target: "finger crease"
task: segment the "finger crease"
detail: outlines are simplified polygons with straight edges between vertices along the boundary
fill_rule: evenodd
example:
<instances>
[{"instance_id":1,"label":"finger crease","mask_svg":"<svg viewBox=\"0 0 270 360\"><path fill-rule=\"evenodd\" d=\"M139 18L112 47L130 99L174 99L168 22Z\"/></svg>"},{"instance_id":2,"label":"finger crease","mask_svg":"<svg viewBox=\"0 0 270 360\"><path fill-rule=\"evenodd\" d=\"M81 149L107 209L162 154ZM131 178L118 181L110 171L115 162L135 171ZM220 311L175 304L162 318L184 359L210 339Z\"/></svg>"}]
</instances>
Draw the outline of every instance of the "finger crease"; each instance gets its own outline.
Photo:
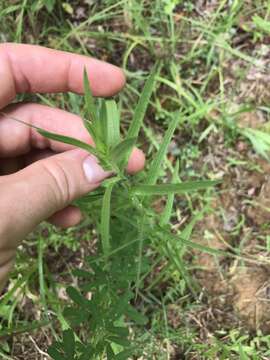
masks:
<instances>
[{"instance_id":1,"label":"finger crease","mask_svg":"<svg viewBox=\"0 0 270 360\"><path fill-rule=\"evenodd\" d=\"M66 79L66 91L67 91L72 88L72 80L71 82L72 76L71 77L72 73L72 61L71 56L68 60L67 64L66 73L67 74L66 77L67 81Z\"/></svg>"},{"instance_id":2,"label":"finger crease","mask_svg":"<svg viewBox=\"0 0 270 360\"><path fill-rule=\"evenodd\" d=\"M15 67L13 62L12 57L9 52L8 49L4 49L6 50L6 55L11 69L13 81L16 92L16 93L31 92L32 92L32 87L31 83L28 79L27 77L19 66ZM22 80L21 81L17 81L18 78ZM18 74L18 76L15 75Z\"/></svg>"}]
</instances>

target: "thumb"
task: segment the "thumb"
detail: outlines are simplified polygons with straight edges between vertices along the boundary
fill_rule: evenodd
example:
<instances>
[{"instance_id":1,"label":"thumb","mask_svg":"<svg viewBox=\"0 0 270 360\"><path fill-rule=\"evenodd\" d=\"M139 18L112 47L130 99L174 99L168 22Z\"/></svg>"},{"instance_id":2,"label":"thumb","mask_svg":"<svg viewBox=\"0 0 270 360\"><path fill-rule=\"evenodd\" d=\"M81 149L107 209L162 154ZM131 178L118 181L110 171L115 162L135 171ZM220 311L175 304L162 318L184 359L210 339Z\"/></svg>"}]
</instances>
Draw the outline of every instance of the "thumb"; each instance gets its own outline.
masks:
<instances>
[{"instance_id":1,"label":"thumb","mask_svg":"<svg viewBox=\"0 0 270 360\"><path fill-rule=\"evenodd\" d=\"M24 169L14 174L6 176L0 178L0 249L4 247L15 248L22 239L42 221L48 218L56 212L64 208L75 199L98 187L103 180L111 174L101 168L94 156L89 155L81 150L75 149L36 162Z\"/></svg>"}]
</instances>

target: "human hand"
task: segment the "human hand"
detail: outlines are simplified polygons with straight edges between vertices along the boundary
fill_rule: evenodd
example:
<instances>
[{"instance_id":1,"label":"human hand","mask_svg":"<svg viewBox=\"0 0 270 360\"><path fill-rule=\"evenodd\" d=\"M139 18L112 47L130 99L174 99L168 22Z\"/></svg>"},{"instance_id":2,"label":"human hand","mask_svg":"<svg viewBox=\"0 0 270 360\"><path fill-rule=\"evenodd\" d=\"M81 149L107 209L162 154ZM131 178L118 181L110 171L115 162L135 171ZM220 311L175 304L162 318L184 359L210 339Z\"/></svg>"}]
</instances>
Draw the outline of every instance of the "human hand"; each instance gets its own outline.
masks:
<instances>
[{"instance_id":1,"label":"human hand","mask_svg":"<svg viewBox=\"0 0 270 360\"><path fill-rule=\"evenodd\" d=\"M98 164L94 157L79 149L75 149L69 145L45 139L32 128L15 121L11 118L18 118L30 124L52 132L74 137L91 144L91 140L79 117L65 111L31 103L22 103L9 105L18 93L53 93L70 91L81 94L83 90L83 69L86 67L94 96L110 96L118 92L124 86L125 80L123 73L119 68L101 61L78 55L53 50L36 46L13 44L0 44L0 76L1 80L0 97L0 109L6 115L0 115L0 289L4 282L8 273L12 267L17 247L22 239L42 221L47 219L55 225L66 227L76 225L81 219L80 209L69 205L72 201L97 188L108 175ZM142 169L144 165L144 155L140 150L134 149L128 164L128 172L134 173Z\"/></svg>"}]
</instances>

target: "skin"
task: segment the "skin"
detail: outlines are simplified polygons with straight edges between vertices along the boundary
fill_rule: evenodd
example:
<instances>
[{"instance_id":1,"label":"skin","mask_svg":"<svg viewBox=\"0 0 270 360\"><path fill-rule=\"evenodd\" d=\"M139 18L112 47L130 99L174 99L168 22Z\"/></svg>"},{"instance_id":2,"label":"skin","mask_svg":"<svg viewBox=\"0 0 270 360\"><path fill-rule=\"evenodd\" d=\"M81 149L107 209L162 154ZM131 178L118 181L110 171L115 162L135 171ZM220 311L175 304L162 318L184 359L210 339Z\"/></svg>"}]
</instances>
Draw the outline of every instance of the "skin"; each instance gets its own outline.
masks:
<instances>
[{"instance_id":1,"label":"skin","mask_svg":"<svg viewBox=\"0 0 270 360\"><path fill-rule=\"evenodd\" d=\"M72 201L97 188L104 179L109 176L97 163L96 159L85 152L69 145L49 140L44 138L31 128L15 121L11 117L17 118L46 130L74 137L86 142L93 143L78 116L65 111L33 103L9 104L14 101L16 94L25 93L54 93L71 91L79 94L83 94L83 70L85 66L88 73L92 91L95 96L112 96L121 90L125 83L125 77L121 69L110 64L91 58L36 46L13 44L0 44L0 108L2 113L0 120L0 288L3 287L13 264L16 250L22 239L42 221L47 220L60 227L66 227L73 226L80 222L82 216L79 209L69 205ZM132 174L142 169L145 161L144 154L138 149L134 149L129 161L127 170Z\"/></svg>"}]
</instances>

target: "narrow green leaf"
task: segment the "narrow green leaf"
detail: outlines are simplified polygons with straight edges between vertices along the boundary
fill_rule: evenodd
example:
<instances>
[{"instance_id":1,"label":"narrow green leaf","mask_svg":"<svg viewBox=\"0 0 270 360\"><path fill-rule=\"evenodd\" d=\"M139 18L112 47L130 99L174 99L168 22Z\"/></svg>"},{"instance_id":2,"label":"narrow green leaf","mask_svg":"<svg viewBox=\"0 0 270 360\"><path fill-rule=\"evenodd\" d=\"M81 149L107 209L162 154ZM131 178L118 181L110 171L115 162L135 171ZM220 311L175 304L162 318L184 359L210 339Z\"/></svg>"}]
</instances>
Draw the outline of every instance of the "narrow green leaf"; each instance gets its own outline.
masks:
<instances>
[{"instance_id":1,"label":"narrow green leaf","mask_svg":"<svg viewBox=\"0 0 270 360\"><path fill-rule=\"evenodd\" d=\"M86 113L89 119L92 123L96 122L98 120L97 115L97 110L95 105L93 96L91 91L88 74L85 68L84 70L84 91L85 97Z\"/></svg>"},{"instance_id":2,"label":"narrow green leaf","mask_svg":"<svg viewBox=\"0 0 270 360\"><path fill-rule=\"evenodd\" d=\"M83 309L81 308L83 307L78 308L74 307L66 307L63 312L63 315L68 321L72 326L78 326L87 321L88 317L88 315L87 310Z\"/></svg>"},{"instance_id":3,"label":"narrow green leaf","mask_svg":"<svg viewBox=\"0 0 270 360\"><path fill-rule=\"evenodd\" d=\"M113 350L111 346L111 344L108 344L107 348L106 349L107 360L115 360L115 355Z\"/></svg>"},{"instance_id":4,"label":"narrow green leaf","mask_svg":"<svg viewBox=\"0 0 270 360\"><path fill-rule=\"evenodd\" d=\"M88 209L88 205L90 205L94 202L101 200L104 194L104 192L99 192L97 193L91 194L91 193L86 195L83 197L74 201L74 203L76 206L83 207L87 207Z\"/></svg>"},{"instance_id":5,"label":"narrow green leaf","mask_svg":"<svg viewBox=\"0 0 270 360\"><path fill-rule=\"evenodd\" d=\"M93 345L87 345L87 347L86 345L82 351L81 349L82 353L80 357L78 357L78 360L89 360L94 358L96 354L95 349L91 346Z\"/></svg>"},{"instance_id":6,"label":"narrow green leaf","mask_svg":"<svg viewBox=\"0 0 270 360\"><path fill-rule=\"evenodd\" d=\"M203 252L207 253L211 255L224 256L230 256L230 254L231 253L220 250L219 250L202 245L198 243L197 243L184 239L181 238L180 240L187 246L192 248L197 249Z\"/></svg>"},{"instance_id":7,"label":"narrow green leaf","mask_svg":"<svg viewBox=\"0 0 270 360\"><path fill-rule=\"evenodd\" d=\"M168 224L171 217L172 212L173 208L174 198L175 194L173 193L171 194L169 194L167 200L166 205L162 214L161 215L160 225L164 225ZM172 182L175 183L179 182L179 160L176 163L173 174L172 178Z\"/></svg>"},{"instance_id":8,"label":"narrow green leaf","mask_svg":"<svg viewBox=\"0 0 270 360\"><path fill-rule=\"evenodd\" d=\"M74 138L67 136L57 134L41 129L37 129L38 133L39 133L43 136L51 140L52 140L68 144L81 148L98 157L98 154L95 148L88 144Z\"/></svg>"},{"instance_id":9,"label":"narrow green leaf","mask_svg":"<svg viewBox=\"0 0 270 360\"><path fill-rule=\"evenodd\" d=\"M136 291L135 296L137 298L139 290L141 273L142 268L143 248L143 243L145 239L145 231L144 233L145 219L143 218L141 218L139 222L138 220L138 237L139 241L138 248L137 271L135 287Z\"/></svg>"},{"instance_id":10,"label":"narrow green leaf","mask_svg":"<svg viewBox=\"0 0 270 360\"><path fill-rule=\"evenodd\" d=\"M192 191L207 189L207 188L220 184L220 181L211 181L205 180L207 181L196 181L186 182L178 184L172 184L150 185L138 185L133 187L132 186L131 193L139 195L164 195L176 193L184 193Z\"/></svg>"},{"instance_id":11,"label":"narrow green leaf","mask_svg":"<svg viewBox=\"0 0 270 360\"><path fill-rule=\"evenodd\" d=\"M142 314L137 311L133 306L129 305L126 311L127 316L137 324L140 325L145 325L148 321L147 317L146 317Z\"/></svg>"},{"instance_id":12,"label":"narrow green leaf","mask_svg":"<svg viewBox=\"0 0 270 360\"><path fill-rule=\"evenodd\" d=\"M65 352L71 359L74 357L75 351L75 339L73 331L70 329L69 329L63 332L63 345Z\"/></svg>"},{"instance_id":13,"label":"narrow green leaf","mask_svg":"<svg viewBox=\"0 0 270 360\"><path fill-rule=\"evenodd\" d=\"M0 339L7 336L10 336L22 333L30 332L34 330L39 329L42 327L44 327L50 324L50 322L46 320L42 321L33 321L29 324L21 325L15 326L17 327L5 328L0 330Z\"/></svg>"},{"instance_id":14,"label":"narrow green leaf","mask_svg":"<svg viewBox=\"0 0 270 360\"><path fill-rule=\"evenodd\" d=\"M113 100L101 100L100 106L97 123L96 121L95 125L95 129L97 137L102 141L104 147L108 150L112 147L116 145L120 142L120 117L116 102Z\"/></svg>"},{"instance_id":15,"label":"narrow green leaf","mask_svg":"<svg viewBox=\"0 0 270 360\"><path fill-rule=\"evenodd\" d=\"M255 151L264 158L269 161L270 159L269 155L270 151L270 136L268 133L255 129L250 128L246 128L240 131L245 137L249 139L249 140L253 146Z\"/></svg>"},{"instance_id":16,"label":"narrow green leaf","mask_svg":"<svg viewBox=\"0 0 270 360\"><path fill-rule=\"evenodd\" d=\"M170 239L173 243L174 242L178 239L180 240L178 241L190 248L196 249L209 254L211 255L222 256L226 256L235 257L235 255L229 252L208 247L191 241L181 237L182 236L176 236L172 234L168 231L164 230L164 228L160 227L160 231L162 232L162 237L166 237L168 242Z\"/></svg>"},{"instance_id":17,"label":"narrow green leaf","mask_svg":"<svg viewBox=\"0 0 270 360\"><path fill-rule=\"evenodd\" d=\"M171 141L173 135L178 124L180 119L179 118L180 114L176 113L173 118L173 119L170 123L168 128L164 136L163 142L160 146L159 150L150 166L146 180L146 184L153 185L155 184L158 178L161 168L162 163L166 155L168 147Z\"/></svg>"},{"instance_id":18,"label":"narrow green leaf","mask_svg":"<svg viewBox=\"0 0 270 360\"><path fill-rule=\"evenodd\" d=\"M246 355L243 348L241 343L239 343L239 350L240 360L249 360L248 356Z\"/></svg>"},{"instance_id":19,"label":"narrow green leaf","mask_svg":"<svg viewBox=\"0 0 270 360\"><path fill-rule=\"evenodd\" d=\"M98 157L99 155L96 149L90 145L74 138L67 136L54 133L45 130L33 125L26 122L22 120L12 116L10 116L4 112L0 111L0 114L6 116L11 119L24 125L34 129L40 134L45 137L52 140L72 145L83 149L89 152Z\"/></svg>"},{"instance_id":20,"label":"narrow green leaf","mask_svg":"<svg viewBox=\"0 0 270 360\"><path fill-rule=\"evenodd\" d=\"M84 69L84 76L83 78L84 82L84 86L85 110L86 116L87 118L83 120L86 128L89 133L93 139L98 149L102 149L103 147L103 143L98 133L98 115L93 96L91 90L89 82L89 78L86 69Z\"/></svg>"},{"instance_id":21,"label":"narrow green leaf","mask_svg":"<svg viewBox=\"0 0 270 360\"><path fill-rule=\"evenodd\" d=\"M130 343L126 338L114 336L110 336L108 339L112 342L113 342L124 347L126 347L130 346Z\"/></svg>"},{"instance_id":22,"label":"narrow green leaf","mask_svg":"<svg viewBox=\"0 0 270 360\"><path fill-rule=\"evenodd\" d=\"M127 137L130 138L137 137L143 121L150 98L154 89L156 76L158 72L159 65L157 64L156 64L150 74L146 82L135 110L132 122L128 130Z\"/></svg>"},{"instance_id":23,"label":"narrow green leaf","mask_svg":"<svg viewBox=\"0 0 270 360\"><path fill-rule=\"evenodd\" d=\"M76 269L72 271L72 274L77 277L80 278L86 279L89 280L91 280L92 282L93 278L93 273L90 272L82 269Z\"/></svg>"},{"instance_id":24,"label":"narrow green leaf","mask_svg":"<svg viewBox=\"0 0 270 360\"><path fill-rule=\"evenodd\" d=\"M98 116L98 120L96 124L95 128L100 139L102 139L104 144L106 145L106 149L107 147L107 118L106 105L106 101L102 99L100 101L99 113Z\"/></svg>"},{"instance_id":25,"label":"narrow green leaf","mask_svg":"<svg viewBox=\"0 0 270 360\"><path fill-rule=\"evenodd\" d=\"M256 14L253 18L253 21L256 27L264 32L268 34L270 34L270 21L264 19L257 15Z\"/></svg>"},{"instance_id":26,"label":"narrow green leaf","mask_svg":"<svg viewBox=\"0 0 270 360\"><path fill-rule=\"evenodd\" d=\"M101 213L101 226L100 230L102 246L104 255L107 257L109 255L110 251L110 211L111 195L114 184L112 183L106 188L105 193L103 199Z\"/></svg>"},{"instance_id":27,"label":"narrow green leaf","mask_svg":"<svg viewBox=\"0 0 270 360\"><path fill-rule=\"evenodd\" d=\"M122 337L128 337L129 333L129 331L127 327L115 326L111 326L109 329L110 332L117 335L117 336Z\"/></svg>"},{"instance_id":28,"label":"narrow green leaf","mask_svg":"<svg viewBox=\"0 0 270 360\"><path fill-rule=\"evenodd\" d=\"M128 359L133 355L134 351L134 350L127 349L129 350L124 350L119 353L115 356L115 360L124 360Z\"/></svg>"},{"instance_id":29,"label":"narrow green leaf","mask_svg":"<svg viewBox=\"0 0 270 360\"><path fill-rule=\"evenodd\" d=\"M107 128L107 141L106 143L108 147L112 147L119 143L120 141L120 116L118 108L116 102L113 100L107 100L105 103L106 108Z\"/></svg>"},{"instance_id":30,"label":"narrow green leaf","mask_svg":"<svg viewBox=\"0 0 270 360\"><path fill-rule=\"evenodd\" d=\"M123 167L128 160L128 155L131 151L135 144L136 140L136 138L128 138L122 141L112 149L111 154L112 160L118 165L122 165ZM125 160L127 161L124 162L124 159Z\"/></svg>"},{"instance_id":31,"label":"narrow green leaf","mask_svg":"<svg viewBox=\"0 0 270 360\"><path fill-rule=\"evenodd\" d=\"M46 7L48 11L49 12L51 13L55 5L55 0L45 0L44 2Z\"/></svg>"},{"instance_id":32,"label":"narrow green leaf","mask_svg":"<svg viewBox=\"0 0 270 360\"><path fill-rule=\"evenodd\" d=\"M83 122L84 126L90 135L96 145L97 145L99 141L98 142L98 137L96 129L94 129L94 127L91 121L87 119L83 119Z\"/></svg>"},{"instance_id":33,"label":"narrow green leaf","mask_svg":"<svg viewBox=\"0 0 270 360\"><path fill-rule=\"evenodd\" d=\"M55 348L54 344L48 349L48 353L52 359L57 360L62 360L64 359L62 354Z\"/></svg>"},{"instance_id":34,"label":"narrow green leaf","mask_svg":"<svg viewBox=\"0 0 270 360\"><path fill-rule=\"evenodd\" d=\"M69 286L66 290L67 293L71 300L78 305L82 307L84 307L88 305L89 301L81 295L79 291L73 287Z\"/></svg>"},{"instance_id":35,"label":"narrow green leaf","mask_svg":"<svg viewBox=\"0 0 270 360\"><path fill-rule=\"evenodd\" d=\"M168 257L173 265L174 265L181 275L183 279L184 279L186 284L195 298L197 298L198 288L197 284L194 281L189 275L185 264L183 259L182 258L180 253L177 248L173 242L167 242L165 251L167 252Z\"/></svg>"},{"instance_id":36,"label":"narrow green leaf","mask_svg":"<svg viewBox=\"0 0 270 360\"><path fill-rule=\"evenodd\" d=\"M183 230L181 230L181 238L184 239L188 240L191 236L195 225L196 225L198 221L202 220L205 213L207 211L207 207L204 207L201 211L192 217L189 223L185 226Z\"/></svg>"}]
</instances>

